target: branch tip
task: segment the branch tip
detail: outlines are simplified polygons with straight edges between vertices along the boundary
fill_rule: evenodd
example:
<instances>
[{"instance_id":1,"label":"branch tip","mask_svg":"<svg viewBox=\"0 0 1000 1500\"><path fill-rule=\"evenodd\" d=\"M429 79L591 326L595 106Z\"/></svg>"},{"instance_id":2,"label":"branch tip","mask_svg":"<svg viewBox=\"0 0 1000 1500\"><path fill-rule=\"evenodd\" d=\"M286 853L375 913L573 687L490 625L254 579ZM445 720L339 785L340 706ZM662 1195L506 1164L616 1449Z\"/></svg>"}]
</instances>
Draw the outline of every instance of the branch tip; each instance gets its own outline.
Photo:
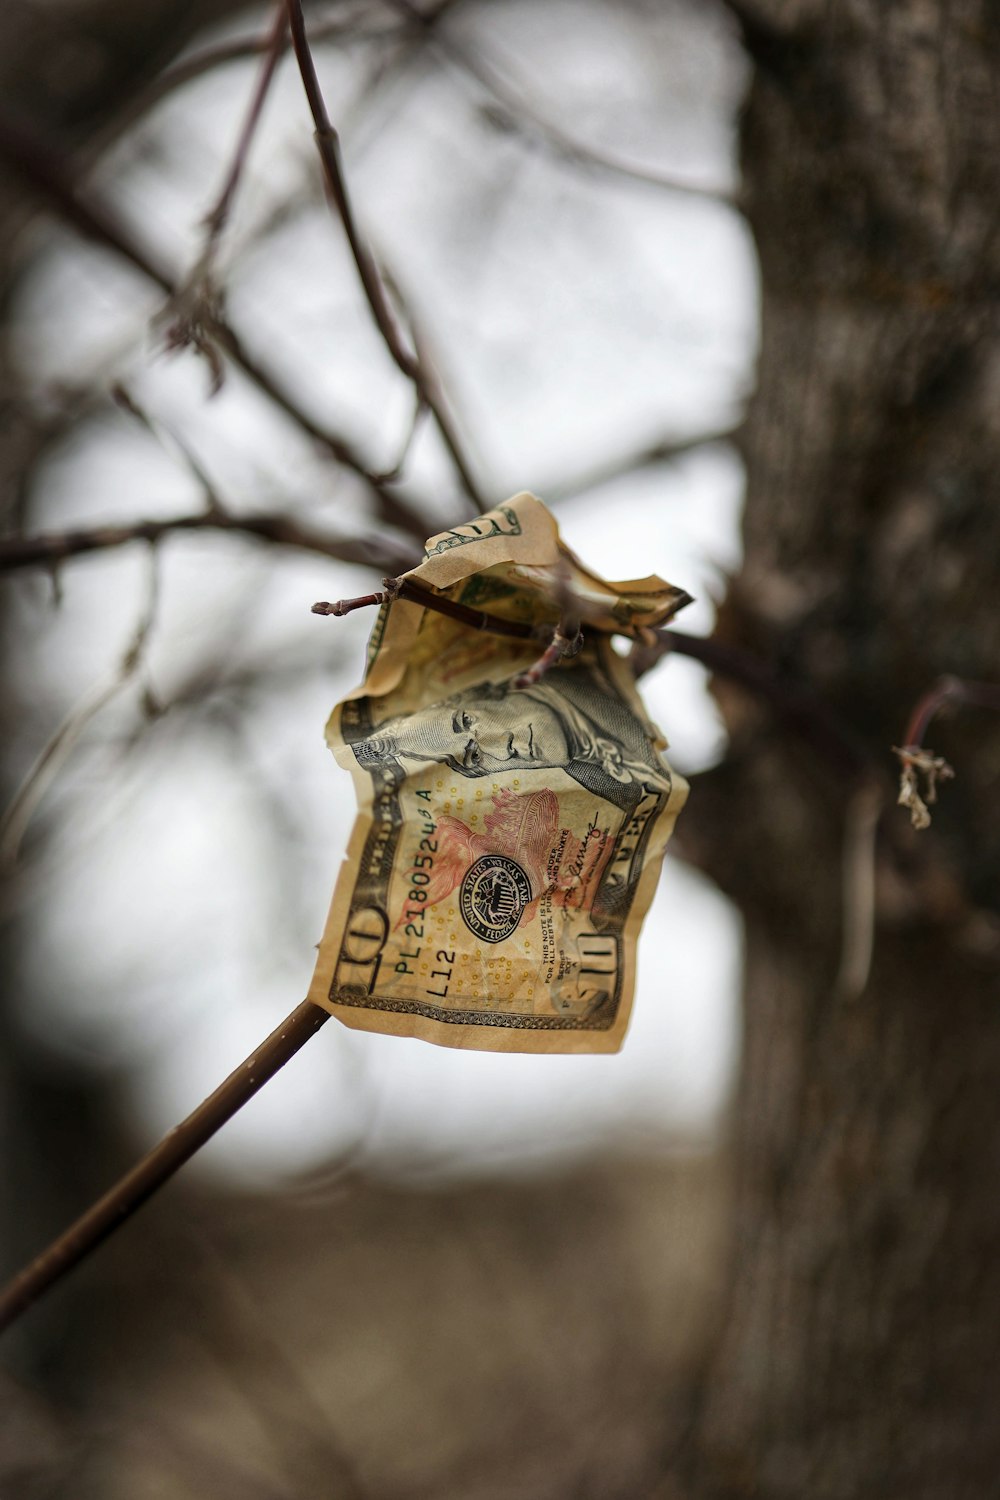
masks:
<instances>
[{"instance_id":1,"label":"branch tip","mask_svg":"<svg viewBox=\"0 0 1000 1500\"><path fill-rule=\"evenodd\" d=\"M357 609L374 605L380 605L390 596L388 590L358 597L333 601L318 601L311 606L311 612L318 615L342 617Z\"/></svg>"}]
</instances>

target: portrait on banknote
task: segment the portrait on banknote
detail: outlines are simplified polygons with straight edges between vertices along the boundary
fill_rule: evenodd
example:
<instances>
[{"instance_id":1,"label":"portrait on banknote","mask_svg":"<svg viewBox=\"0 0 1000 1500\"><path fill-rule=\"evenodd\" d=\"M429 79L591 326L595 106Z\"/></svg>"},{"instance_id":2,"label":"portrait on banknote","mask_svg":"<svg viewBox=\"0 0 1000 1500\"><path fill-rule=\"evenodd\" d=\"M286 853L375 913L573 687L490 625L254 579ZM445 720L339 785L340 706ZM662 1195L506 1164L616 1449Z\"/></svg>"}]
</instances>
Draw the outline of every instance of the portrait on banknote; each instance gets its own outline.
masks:
<instances>
[{"instance_id":1,"label":"portrait on banknote","mask_svg":"<svg viewBox=\"0 0 1000 1500\"><path fill-rule=\"evenodd\" d=\"M648 731L594 661L553 672L532 686L514 690L509 679L498 683L485 681L410 713L375 723L371 734L351 747L360 766L396 759L440 762L467 778L481 778L516 769L527 772L559 767L584 787L621 808L631 807L652 787L670 791L671 777L668 767L652 746Z\"/></svg>"}]
</instances>

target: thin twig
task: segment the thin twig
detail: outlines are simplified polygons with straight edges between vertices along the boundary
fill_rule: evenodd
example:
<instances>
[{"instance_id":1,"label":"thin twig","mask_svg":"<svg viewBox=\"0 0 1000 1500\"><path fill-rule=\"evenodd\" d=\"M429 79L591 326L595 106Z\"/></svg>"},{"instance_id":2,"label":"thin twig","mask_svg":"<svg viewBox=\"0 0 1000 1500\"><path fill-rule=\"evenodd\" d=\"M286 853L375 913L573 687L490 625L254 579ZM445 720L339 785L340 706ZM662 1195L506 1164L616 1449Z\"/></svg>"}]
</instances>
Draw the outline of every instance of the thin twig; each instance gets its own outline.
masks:
<instances>
[{"instance_id":1,"label":"thin twig","mask_svg":"<svg viewBox=\"0 0 1000 1500\"><path fill-rule=\"evenodd\" d=\"M852 781L870 772L877 763L862 742L824 700L802 684L774 672L767 662L751 653L710 638L696 637L671 629L662 629L649 633L653 638L635 646L630 657L636 677L641 676L669 652L697 660L712 672L736 682L770 703L780 718L823 756L834 763Z\"/></svg>"},{"instance_id":2,"label":"thin twig","mask_svg":"<svg viewBox=\"0 0 1000 1500\"><path fill-rule=\"evenodd\" d=\"M258 126L264 105L279 62L284 52L287 18L280 0L277 1L273 25L267 40L264 59L260 68L246 116L242 124L231 161L220 194L205 220L208 237L205 249L206 256L211 258L227 223L253 138Z\"/></svg>"},{"instance_id":3,"label":"thin twig","mask_svg":"<svg viewBox=\"0 0 1000 1500\"><path fill-rule=\"evenodd\" d=\"M376 480L383 485L396 482L401 478L409 456L417 437L423 419L428 411L427 403L419 393L415 400L413 413L398 456L390 468L375 475Z\"/></svg>"},{"instance_id":4,"label":"thin twig","mask_svg":"<svg viewBox=\"0 0 1000 1500\"><path fill-rule=\"evenodd\" d=\"M306 31L300 0L286 0L293 44L313 122L316 142L331 198L342 223L370 310L390 356L431 410L467 494L483 510L486 503L473 476L447 408L437 375L405 342L374 259L357 226L347 189L340 158L339 137L331 122L319 82Z\"/></svg>"},{"instance_id":5,"label":"thin twig","mask_svg":"<svg viewBox=\"0 0 1000 1500\"><path fill-rule=\"evenodd\" d=\"M538 634L537 628L524 622L512 621L480 611L451 599L411 579L396 577L383 577L383 591L335 602L319 601L311 606L312 612L319 615L341 617L359 608L370 607L400 598L418 604L432 611L461 622L470 628L517 639L530 639Z\"/></svg>"},{"instance_id":6,"label":"thin twig","mask_svg":"<svg viewBox=\"0 0 1000 1500\"><path fill-rule=\"evenodd\" d=\"M921 748L927 731L934 717L945 707L979 707L1000 711L1000 685L963 679L950 675L940 678L920 700L913 711L904 736L904 743L909 748Z\"/></svg>"},{"instance_id":7,"label":"thin twig","mask_svg":"<svg viewBox=\"0 0 1000 1500\"><path fill-rule=\"evenodd\" d=\"M140 424L159 444L166 454L194 479L204 495L207 512L221 512L226 509L221 503L216 487L209 474L186 441L161 421L150 414L140 404L124 382L118 381L112 384L110 393L116 405Z\"/></svg>"},{"instance_id":8,"label":"thin twig","mask_svg":"<svg viewBox=\"0 0 1000 1500\"><path fill-rule=\"evenodd\" d=\"M734 426L712 430L678 439L665 439L601 464L573 478L545 487L546 500L553 502L576 497L647 469L669 463L690 453L716 443L731 442L737 430Z\"/></svg>"},{"instance_id":9,"label":"thin twig","mask_svg":"<svg viewBox=\"0 0 1000 1500\"><path fill-rule=\"evenodd\" d=\"M822 699L805 686L775 673L765 661L753 654L706 637L696 637L667 627L643 631L631 650L628 661L634 676L639 679L669 653L692 658L720 675L737 682L769 702L782 719L853 781L871 775L877 764L864 745ZM398 598L407 599L479 630L520 639L537 638L554 627L528 625L470 608L408 578L384 577L382 591L334 602L321 601L311 606L315 614L338 616ZM562 597L563 617L543 654L550 666L563 655L575 653L562 643L553 651L560 629L572 648L578 640L579 622L567 614L567 597Z\"/></svg>"},{"instance_id":10,"label":"thin twig","mask_svg":"<svg viewBox=\"0 0 1000 1500\"><path fill-rule=\"evenodd\" d=\"M0 867L13 865L17 860L26 831L45 794L67 761L88 725L127 685L140 669L156 616L159 597L159 573L155 549L151 549L148 597L132 637L111 680L90 689L71 710L38 755L0 820Z\"/></svg>"},{"instance_id":11,"label":"thin twig","mask_svg":"<svg viewBox=\"0 0 1000 1500\"><path fill-rule=\"evenodd\" d=\"M213 373L212 393L216 393L223 383L224 367L214 350L207 331L220 315L222 296L215 279L215 265L219 246L246 163L268 93L284 48L287 17L281 0L277 0L275 14L264 57L219 195L204 221L205 239L194 265L180 287L171 297L162 319L165 324L168 348L178 349L193 346L208 359Z\"/></svg>"},{"instance_id":12,"label":"thin twig","mask_svg":"<svg viewBox=\"0 0 1000 1500\"><path fill-rule=\"evenodd\" d=\"M875 763L863 745L821 698L804 686L778 675L760 657L709 638L693 636L670 628L643 631L631 650L629 661L634 677L640 678L668 653L689 657L769 701L784 721L852 779L871 773ZM382 591L334 602L320 601L311 607L315 614L339 616L397 598L407 599L479 630L520 639L537 638L553 628L545 625L532 626L470 608L407 578L384 577ZM567 619L566 600L562 599L566 639L575 644L580 622ZM553 652L554 636L550 636L546 653L549 665L567 652L563 645Z\"/></svg>"},{"instance_id":13,"label":"thin twig","mask_svg":"<svg viewBox=\"0 0 1000 1500\"><path fill-rule=\"evenodd\" d=\"M570 569L565 559L561 557L553 575L553 594L560 611L559 619L552 629L550 638L545 648L537 659L512 679L512 687L521 690L534 686L562 659L575 657L582 648L584 640L578 608L573 596Z\"/></svg>"},{"instance_id":14,"label":"thin twig","mask_svg":"<svg viewBox=\"0 0 1000 1500\"><path fill-rule=\"evenodd\" d=\"M311 613L323 616L342 617L358 609L383 605L391 596L386 589L361 596L342 599L334 602L326 601L318 601L311 606Z\"/></svg>"},{"instance_id":15,"label":"thin twig","mask_svg":"<svg viewBox=\"0 0 1000 1500\"><path fill-rule=\"evenodd\" d=\"M269 29L208 45L166 68L137 92L94 139L98 154L113 140L121 136L171 94L217 69L258 56L268 50L271 36ZM309 25L310 41L315 45L343 39L350 43L384 40L402 31L404 27L380 25L363 26L353 17L330 17ZM283 56L291 43L286 34L282 40L280 52Z\"/></svg>"},{"instance_id":16,"label":"thin twig","mask_svg":"<svg viewBox=\"0 0 1000 1500\"><path fill-rule=\"evenodd\" d=\"M411 0L390 0L396 10L413 22L425 26L431 45L451 65L475 80L500 107L504 125L540 140L560 157L579 165L587 166L672 193L720 203L732 207L738 206L735 196L726 189L701 185L631 163L597 146L582 142L549 118L520 89L488 64L480 53L467 49L436 24L431 32L430 21Z\"/></svg>"},{"instance_id":17,"label":"thin twig","mask_svg":"<svg viewBox=\"0 0 1000 1500\"><path fill-rule=\"evenodd\" d=\"M330 1013L306 1000L195 1110L0 1292L0 1331L9 1326L46 1291L59 1281L145 1202L278 1072L330 1017Z\"/></svg>"},{"instance_id":18,"label":"thin twig","mask_svg":"<svg viewBox=\"0 0 1000 1500\"><path fill-rule=\"evenodd\" d=\"M197 456L183 438L145 410L121 381L112 385L111 394L117 405L137 420L194 479L201 489L206 501L205 528L243 530L262 539L332 555L331 547L337 546L336 556L343 561L365 561L370 564L382 558L398 558L402 555L398 549L387 548L383 539L356 542L361 551L357 557L351 554L352 540L344 538L335 541L300 526L285 514L237 516L223 503L216 485ZM190 529L187 517L177 523L181 529ZM2 541L0 541L0 570L2 570Z\"/></svg>"}]
</instances>

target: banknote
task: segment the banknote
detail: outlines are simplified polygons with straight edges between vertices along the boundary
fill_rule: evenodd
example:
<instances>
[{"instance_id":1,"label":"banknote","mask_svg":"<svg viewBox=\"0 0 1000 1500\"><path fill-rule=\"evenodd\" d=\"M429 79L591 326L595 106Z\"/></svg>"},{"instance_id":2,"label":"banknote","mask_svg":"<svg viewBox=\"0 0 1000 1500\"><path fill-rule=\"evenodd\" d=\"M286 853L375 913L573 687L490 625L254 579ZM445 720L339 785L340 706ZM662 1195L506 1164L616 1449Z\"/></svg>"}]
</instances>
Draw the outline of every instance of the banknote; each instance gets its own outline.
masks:
<instances>
[{"instance_id":1,"label":"banknote","mask_svg":"<svg viewBox=\"0 0 1000 1500\"><path fill-rule=\"evenodd\" d=\"M326 737L339 763L352 771L359 811L337 882L309 996L352 1027L420 1038L451 1046L504 1051L609 1052L622 1045L634 989L637 935L657 882L664 849L688 789L662 756L666 741L646 715L626 663L611 642L667 620L689 597L656 576L609 583L585 567L561 542L554 519L536 498L522 494L481 518L429 539L422 564L405 577L425 591L462 606L470 618L454 618L404 596L383 602L373 629L364 683L333 710ZM567 614L583 625L583 647L527 686L514 685Z\"/></svg>"}]
</instances>

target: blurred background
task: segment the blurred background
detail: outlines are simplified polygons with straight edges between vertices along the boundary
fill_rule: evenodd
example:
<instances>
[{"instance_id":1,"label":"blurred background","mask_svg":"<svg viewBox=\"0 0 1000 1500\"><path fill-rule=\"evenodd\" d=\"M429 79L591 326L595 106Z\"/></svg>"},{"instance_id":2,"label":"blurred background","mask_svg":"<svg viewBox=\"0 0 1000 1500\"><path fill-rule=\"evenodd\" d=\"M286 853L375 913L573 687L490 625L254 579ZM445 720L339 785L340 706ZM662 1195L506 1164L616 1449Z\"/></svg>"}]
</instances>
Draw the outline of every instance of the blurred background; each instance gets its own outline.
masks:
<instances>
[{"instance_id":1,"label":"blurred background","mask_svg":"<svg viewBox=\"0 0 1000 1500\"><path fill-rule=\"evenodd\" d=\"M308 605L377 588L384 556L418 557L383 495L398 497L429 534L479 509L374 327L339 222L326 202L299 70L283 53L209 266L205 223L227 176L274 17L269 7L41 0L6 7L0 28L5 107L0 130L2 478L8 535L24 537L225 513L226 522L4 572L3 1076L3 1266L12 1272L221 1080L303 996L354 809L352 788L322 742L330 706L360 679L370 617L318 620ZM713 1310L726 1212L725 1119L739 1051L740 927L725 898L683 864L683 822L698 815L689 803L641 939L633 1024L620 1057L526 1058L459 1053L328 1025L149 1208L9 1337L0 1469L5 1495L592 1495L649 1493L661 1459L667 1396L694 1366ZM423 8L361 0L305 9L357 216L407 323L438 371L483 505L528 488L552 505L569 545L607 577L657 571L696 596L682 628L706 634L738 558L742 468L730 439L751 386L757 338L757 271L739 211L735 135L746 65L722 8L709 3L459 0ZM702 668L673 658L645 679L643 693L683 773L711 767L724 749ZM207 295L248 358L168 346L205 311ZM350 562L240 532L238 522L265 513L352 555ZM80 235L72 204L82 201L111 233Z\"/></svg>"}]
</instances>

